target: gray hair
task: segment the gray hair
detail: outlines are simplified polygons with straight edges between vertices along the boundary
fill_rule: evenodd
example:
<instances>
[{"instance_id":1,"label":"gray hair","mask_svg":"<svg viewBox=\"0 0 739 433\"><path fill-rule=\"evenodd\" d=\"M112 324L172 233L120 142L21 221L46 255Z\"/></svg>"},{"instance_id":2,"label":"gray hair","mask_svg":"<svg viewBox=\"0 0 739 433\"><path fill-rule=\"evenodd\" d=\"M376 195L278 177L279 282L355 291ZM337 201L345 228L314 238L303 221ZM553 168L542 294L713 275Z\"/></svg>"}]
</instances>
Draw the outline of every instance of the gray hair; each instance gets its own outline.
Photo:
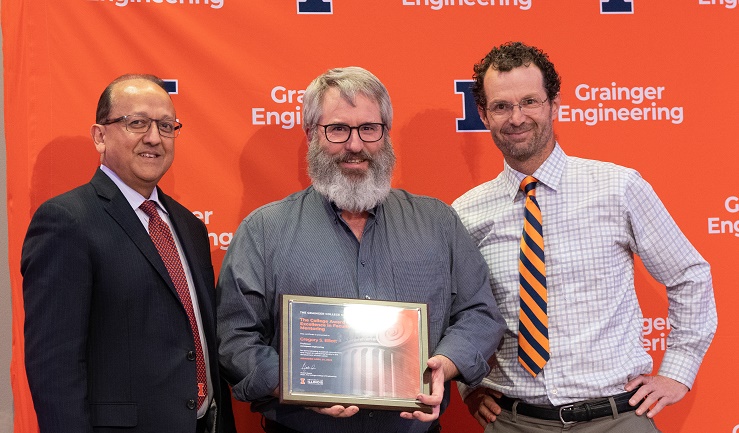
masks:
<instances>
[{"instance_id":1,"label":"gray hair","mask_svg":"<svg viewBox=\"0 0 739 433\"><path fill-rule=\"evenodd\" d=\"M380 108L382 123L386 124L388 131L392 126L393 110L388 92L386 88L374 74L360 67L348 67L331 69L314 79L307 88L303 97L303 128L307 135L311 136L322 115L322 105L325 93L330 87L336 87L339 91L342 98L354 106L356 94L361 94L377 102Z\"/></svg>"}]
</instances>

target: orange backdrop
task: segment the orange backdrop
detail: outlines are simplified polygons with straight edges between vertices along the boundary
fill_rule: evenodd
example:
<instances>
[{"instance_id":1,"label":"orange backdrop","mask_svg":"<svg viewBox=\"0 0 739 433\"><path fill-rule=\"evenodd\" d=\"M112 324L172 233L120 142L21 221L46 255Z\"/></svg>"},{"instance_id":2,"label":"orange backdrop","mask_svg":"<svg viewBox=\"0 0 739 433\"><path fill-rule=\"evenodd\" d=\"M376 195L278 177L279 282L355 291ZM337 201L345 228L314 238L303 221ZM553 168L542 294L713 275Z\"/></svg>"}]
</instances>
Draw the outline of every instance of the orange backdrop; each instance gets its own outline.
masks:
<instances>
[{"instance_id":1,"label":"orange backdrop","mask_svg":"<svg viewBox=\"0 0 739 433\"><path fill-rule=\"evenodd\" d=\"M177 144L176 163L162 181L163 188L203 218L211 234L213 259L218 270L238 222L254 208L308 186L304 157L307 146L300 127L302 90L313 78L330 67L360 65L374 72L389 88L396 114L392 135L399 158L393 185L416 193L437 196L448 203L473 186L493 178L502 168L502 158L476 116L468 90L473 65L495 44L518 39L546 50L563 76L561 114L554 127L564 150L571 155L610 161L638 169L655 188L682 229L712 265L721 325L693 389L681 403L658 414L657 422L664 432L738 432L736 361L739 319L730 306L739 300L738 284L732 270L739 240L739 189L735 170L739 163L735 121L739 114L738 0L651 1L647 0L379 0L370 2L347 0L2 0L10 258L13 299L13 353L11 373L15 404L15 432L37 431L23 366L23 310L19 266L22 241L32 213L42 201L90 180L99 160L88 134L99 93L112 78L127 72L149 72L170 80L178 115L185 126ZM638 266L636 280L645 318L645 341L658 363L664 353L666 291ZM443 419L445 432L479 431L454 391L454 401ZM258 419L243 402L235 404L240 432L257 431Z\"/></svg>"}]
</instances>

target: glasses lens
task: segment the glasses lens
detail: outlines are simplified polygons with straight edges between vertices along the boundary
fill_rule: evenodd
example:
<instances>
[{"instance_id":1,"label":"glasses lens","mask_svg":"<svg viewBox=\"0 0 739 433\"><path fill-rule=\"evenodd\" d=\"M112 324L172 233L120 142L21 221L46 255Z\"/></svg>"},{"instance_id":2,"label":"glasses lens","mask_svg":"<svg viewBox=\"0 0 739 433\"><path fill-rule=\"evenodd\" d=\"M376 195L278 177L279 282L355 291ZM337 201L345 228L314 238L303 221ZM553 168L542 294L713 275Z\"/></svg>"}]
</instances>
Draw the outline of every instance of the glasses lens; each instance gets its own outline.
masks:
<instances>
[{"instance_id":1,"label":"glasses lens","mask_svg":"<svg viewBox=\"0 0 739 433\"><path fill-rule=\"evenodd\" d=\"M139 133L148 131L151 124L151 119L143 116L134 115L126 117L125 122L126 129L131 132L139 132Z\"/></svg>"},{"instance_id":2,"label":"glasses lens","mask_svg":"<svg viewBox=\"0 0 739 433\"><path fill-rule=\"evenodd\" d=\"M513 105L509 103L504 102L500 102L492 105L489 110L494 114L497 115L503 115L507 114L511 112L513 108Z\"/></svg>"},{"instance_id":3,"label":"glasses lens","mask_svg":"<svg viewBox=\"0 0 739 433\"><path fill-rule=\"evenodd\" d=\"M380 140L382 137L384 128L382 124L376 123L369 123L358 126L358 130L359 134L361 140L367 142L372 142Z\"/></svg>"},{"instance_id":4,"label":"glasses lens","mask_svg":"<svg viewBox=\"0 0 739 433\"><path fill-rule=\"evenodd\" d=\"M519 105L523 111L526 111L531 112L539 108L543 105L543 102L538 100L539 99L532 98L529 98L522 100Z\"/></svg>"},{"instance_id":5,"label":"glasses lens","mask_svg":"<svg viewBox=\"0 0 739 433\"><path fill-rule=\"evenodd\" d=\"M343 143L349 139L351 133L351 129L348 125L336 124L333 124L325 126L325 131L327 139L331 142L339 143Z\"/></svg>"},{"instance_id":6,"label":"glasses lens","mask_svg":"<svg viewBox=\"0 0 739 433\"><path fill-rule=\"evenodd\" d=\"M181 126L179 122L168 120L158 120L157 123L160 135L167 137L176 137L179 133Z\"/></svg>"}]
</instances>

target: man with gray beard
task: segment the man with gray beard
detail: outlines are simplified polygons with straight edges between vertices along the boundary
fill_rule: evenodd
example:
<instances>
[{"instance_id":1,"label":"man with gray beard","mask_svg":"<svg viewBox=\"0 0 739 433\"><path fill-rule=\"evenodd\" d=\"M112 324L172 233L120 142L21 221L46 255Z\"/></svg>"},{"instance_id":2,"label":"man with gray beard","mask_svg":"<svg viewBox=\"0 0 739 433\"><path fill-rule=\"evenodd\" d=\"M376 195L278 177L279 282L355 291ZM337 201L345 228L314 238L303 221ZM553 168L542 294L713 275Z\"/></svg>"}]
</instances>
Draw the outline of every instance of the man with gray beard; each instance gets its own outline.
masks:
<instances>
[{"instance_id":1,"label":"man with gray beard","mask_svg":"<svg viewBox=\"0 0 739 433\"><path fill-rule=\"evenodd\" d=\"M375 76L360 67L331 69L314 80L304 94L304 128L309 142L308 170L313 186L255 210L240 224L224 260L218 284L218 328L221 365L237 399L251 402L251 409L262 413L265 432L402 432L417 433L441 431L438 418L448 404L450 379L476 386L489 371L487 361L498 344L505 326L491 293L486 264L453 209L438 200L390 188L395 156L388 134L392 125L392 108L386 88ZM427 303L429 320L428 340L431 392L415 398L432 409L431 413L360 409L354 405L313 408L282 404L278 401L280 336L279 299L282 294Z\"/></svg>"}]
</instances>

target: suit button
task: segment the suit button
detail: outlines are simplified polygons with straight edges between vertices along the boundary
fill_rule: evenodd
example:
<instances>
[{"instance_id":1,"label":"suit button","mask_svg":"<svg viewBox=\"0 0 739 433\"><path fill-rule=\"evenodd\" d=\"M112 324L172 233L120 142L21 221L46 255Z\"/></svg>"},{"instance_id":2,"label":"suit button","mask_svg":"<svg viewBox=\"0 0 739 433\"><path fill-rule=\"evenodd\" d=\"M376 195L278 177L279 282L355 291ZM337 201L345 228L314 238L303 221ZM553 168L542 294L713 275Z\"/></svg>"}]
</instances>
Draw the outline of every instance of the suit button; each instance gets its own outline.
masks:
<instances>
[{"instance_id":1,"label":"suit button","mask_svg":"<svg viewBox=\"0 0 739 433\"><path fill-rule=\"evenodd\" d=\"M194 361L196 359L196 355L194 351L188 351L187 356L187 360L192 361Z\"/></svg>"},{"instance_id":2,"label":"suit button","mask_svg":"<svg viewBox=\"0 0 739 433\"><path fill-rule=\"evenodd\" d=\"M196 405L196 404L195 400L191 399L187 401L187 405L186 405L188 409L193 410L195 409Z\"/></svg>"}]
</instances>

